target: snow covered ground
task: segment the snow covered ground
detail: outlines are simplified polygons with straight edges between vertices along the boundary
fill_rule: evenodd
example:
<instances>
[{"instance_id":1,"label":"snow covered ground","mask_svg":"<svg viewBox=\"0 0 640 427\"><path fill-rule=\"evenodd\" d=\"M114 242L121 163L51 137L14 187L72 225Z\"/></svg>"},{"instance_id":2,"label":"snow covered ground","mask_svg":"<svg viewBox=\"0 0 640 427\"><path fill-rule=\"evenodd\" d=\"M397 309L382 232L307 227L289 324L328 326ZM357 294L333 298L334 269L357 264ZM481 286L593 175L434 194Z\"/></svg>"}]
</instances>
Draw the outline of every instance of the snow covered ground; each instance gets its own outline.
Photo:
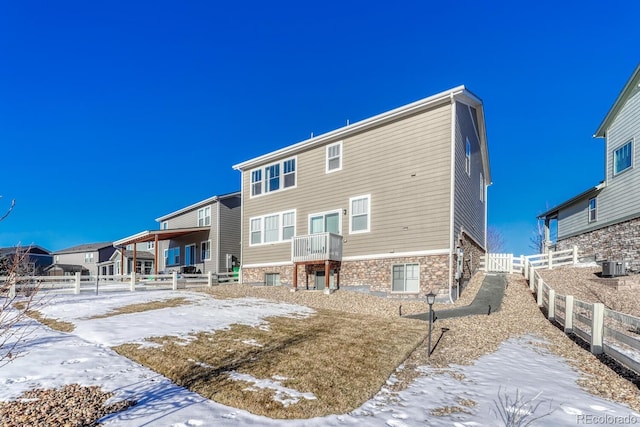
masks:
<instances>
[{"instance_id":1,"label":"snow covered ground","mask_svg":"<svg viewBox=\"0 0 640 427\"><path fill-rule=\"evenodd\" d=\"M67 384L98 385L105 391L113 391L119 399L134 399L139 403L123 412L106 417L101 421L110 426L321 426L475 426L502 425L495 410L499 395L513 397L519 392L526 400L534 399L533 403L542 402L533 416L554 410L538 425L615 425L640 423L640 415L623 405L588 394L576 385L577 374L566 361L532 343L532 336L508 340L494 353L480 358L473 366L456 366L444 371L425 366L420 368L422 375L403 391L396 394L384 388L372 399L352 412L307 420L273 420L213 402L174 384L166 378L115 353L109 347L127 342L145 343L144 337L174 335L189 341L189 334L226 328L235 323L264 328L267 316L310 316L314 311L306 307L255 299L216 300L202 294L185 292L156 291L152 292L117 292L101 295L61 295L53 297L41 311L47 316L71 322L77 327L72 334L62 333L43 327L31 334L22 349L29 353L0 369L0 400L16 399L23 391L34 388L56 388ZM102 314L121 306L186 296L192 304L152 311L88 320L90 316ZM256 379L255 387L271 387L280 401L293 405L299 398L314 398L312 394L286 388L281 384L282 378ZM469 413L455 413L440 417L429 415L432 410L446 407L462 407ZM459 403L463 399L474 401L476 406L466 407Z\"/></svg>"}]
</instances>

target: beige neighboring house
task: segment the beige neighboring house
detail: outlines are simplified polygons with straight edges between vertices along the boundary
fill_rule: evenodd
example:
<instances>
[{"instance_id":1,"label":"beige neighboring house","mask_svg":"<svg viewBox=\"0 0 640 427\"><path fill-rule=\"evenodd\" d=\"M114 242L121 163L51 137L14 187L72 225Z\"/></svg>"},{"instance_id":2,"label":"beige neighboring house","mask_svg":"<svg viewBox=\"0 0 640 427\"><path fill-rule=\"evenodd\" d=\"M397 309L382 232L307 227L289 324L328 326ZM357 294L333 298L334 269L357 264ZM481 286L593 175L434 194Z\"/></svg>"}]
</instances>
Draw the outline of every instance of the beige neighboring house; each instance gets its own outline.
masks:
<instances>
[{"instance_id":1,"label":"beige neighboring house","mask_svg":"<svg viewBox=\"0 0 640 427\"><path fill-rule=\"evenodd\" d=\"M120 265L135 263L140 273L152 274L176 272L181 273L226 273L232 271L233 266L239 264L240 248L240 230L241 198L240 191L208 198L155 219L160 225L160 230L147 230L119 240L113 243L121 257ZM153 271L146 272L149 265Z\"/></svg>"},{"instance_id":2,"label":"beige neighboring house","mask_svg":"<svg viewBox=\"0 0 640 427\"><path fill-rule=\"evenodd\" d=\"M109 260L115 250L111 242L102 242L98 243L83 244L53 252L53 264L45 269L48 275L58 276L73 275L78 272L84 275L96 275L98 271L98 264Z\"/></svg>"},{"instance_id":3,"label":"beige neighboring house","mask_svg":"<svg viewBox=\"0 0 640 427\"><path fill-rule=\"evenodd\" d=\"M491 182L483 106L482 101L462 85L401 107L238 164L233 168L242 172L242 282L257 284L284 284L299 288L362 287L370 291L401 296L423 296L432 289L456 298L458 281L465 282L477 268L486 248L487 202L487 187Z\"/></svg>"}]
</instances>

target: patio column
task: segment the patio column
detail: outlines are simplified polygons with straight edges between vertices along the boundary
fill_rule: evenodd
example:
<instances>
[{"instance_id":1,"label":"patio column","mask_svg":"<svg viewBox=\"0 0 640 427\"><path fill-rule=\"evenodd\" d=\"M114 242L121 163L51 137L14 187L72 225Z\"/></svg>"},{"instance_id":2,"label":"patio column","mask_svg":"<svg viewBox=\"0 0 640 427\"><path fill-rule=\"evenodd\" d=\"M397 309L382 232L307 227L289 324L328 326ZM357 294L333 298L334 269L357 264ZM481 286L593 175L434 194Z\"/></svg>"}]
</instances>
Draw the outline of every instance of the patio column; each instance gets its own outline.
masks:
<instances>
[{"instance_id":1,"label":"patio column","mask_svg":"<svg viewBox=\"0 0 640 427\"><path fill-rule=\"evenodd\" d=\"M325 289L327 289L327 291L330 287L330 262L329 260L325 260Z\"/></svg>"},{"instance_id":2,"label":"patio column","mask_svg":"<svg viewBox=\"0 0 640 427\"><path fill-rule=\"evenodd\" d=\"M124 254L124 248L122 247L120 247L121 257L120 271L119 273L122 277L125 273Z\"/></svg>"},{"instance_id":3,"label":"patio column","mask_svg":"<svg viewBox=\"0 0 640 427\"><path fill-rule=\"evenodd\" d=\"M298 280L297 274L298 264L294 262L293 275L293 289L296 290L297 290Z\"/></svg>"},{"instance_id":4,"label":"patio column","mask_svg":"<svg viewBox=\"0 0 640 427\"><path fill-rule=\"evenodd\" d=\"M137 274L136 268L136 264L137 260L136 261L137 255L137 245L135 242L133 245L133 257L132 268L132 272L135 274Z\"/></svg>"},{"instance_id":5,"label":"patio column","mask_svg":"<svg viewBox=\"0 0 640 427\"><path fill-rule=\"evenodd\" d=\"M157 276L158 274L158 242L159 242L157 233L156 235L155 233L155 241L154 246L155 250L154 257L154 275Z\"/></svg>"}]
</instances>

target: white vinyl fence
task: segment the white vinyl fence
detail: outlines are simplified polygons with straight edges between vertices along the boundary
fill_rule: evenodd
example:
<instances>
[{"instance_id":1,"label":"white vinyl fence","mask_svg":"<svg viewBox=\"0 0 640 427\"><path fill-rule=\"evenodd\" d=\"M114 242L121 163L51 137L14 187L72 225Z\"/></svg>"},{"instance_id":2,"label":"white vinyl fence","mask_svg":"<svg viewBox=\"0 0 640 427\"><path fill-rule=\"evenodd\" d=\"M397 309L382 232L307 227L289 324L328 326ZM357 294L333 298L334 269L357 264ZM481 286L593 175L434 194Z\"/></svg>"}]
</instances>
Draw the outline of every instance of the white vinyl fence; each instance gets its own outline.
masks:
<instances>
[{"instance_id":1,"label":"white vinyl fence","mask_svg":"<svg viewBox=\"0 0 640 427\"><path fill-rule=\"evenodd\" d=\"M97 292L123 290L131 291L157 289L173 290L189 288L208 287L222 283L234 283L238 281L238 273L220 273L216 274L209 272L205 274L179 274L175 272L171 274L149 275L134 274L128 275L81 275L77 273L73 276L0 276L0 284L8 283L8 297L14 297L19 291L28 292L31 288L40 291L48 291L78 294L82 292Z\"/></svg>"},{"instance_id":2,"label":"white vinyl fence","mask_svg":"<svg viewBox=\"0 0 640 427\"><path fill-rule=\"evenodd\" d=\"M525 273L524 264L551 269L558 266L566 265L577 264L578 260L578 248L575 246L571 249L560 251L550 251L546 253L527 256L514 257L514 254L496 253L489 253L481 257L480 266L481 270L487 272L518 273Z\"/></svg>"},{"instance_id":3,"label":"white vinyl fence","mask_svg":"<svg viewBox=\"0 0 640 427\"><path fill-rule=\"evenodd\" d=\"M524 268L524 274L529 283L530 291L535 294L538 306L546 310L548 319L562 327L567 334L574 334L590 344L590 351L595 354L605 354L611 357L621 364L640 374L640 318L605 308L602 303L591 303L580 301L569 295L559 295L549 285L545 283L533 263L526 261Z\"/></svg>"}]
</instances>

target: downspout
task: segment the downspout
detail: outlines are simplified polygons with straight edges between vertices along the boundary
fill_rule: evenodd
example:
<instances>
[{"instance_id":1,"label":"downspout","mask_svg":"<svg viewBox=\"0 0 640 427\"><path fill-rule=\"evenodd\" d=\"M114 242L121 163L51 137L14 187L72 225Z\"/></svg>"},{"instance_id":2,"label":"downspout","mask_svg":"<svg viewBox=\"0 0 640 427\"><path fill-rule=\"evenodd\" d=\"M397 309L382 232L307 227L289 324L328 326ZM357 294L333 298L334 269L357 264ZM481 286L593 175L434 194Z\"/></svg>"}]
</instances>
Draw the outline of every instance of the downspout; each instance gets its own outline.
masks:
<instances>
[{"instance_id":1,"label":"downspout","mask_svg":"<svg viewBox=\"0 0 640 427\"><path fill-rule=\"evenodd\" d=\"M448 265L448 284L449 300L452 304L454 302L452 294L452 275L453 255L455 226L454 221L455 186L455 171L456 167L455 163L456 133L456 104L454 94L450 93L451 105L451 145L450 172L451 187L450 190L450 216L449 220L450 224L450 241Z\"/></svg>"},{"instance_id":2,"label":"downspout","mask_svg":"<svg viewBox=\"0 0 640 427\"><path fill-rule=\"evenodd\" d=\"M245 195L244 184L244 170L240 170L241 174L241 191L240 196L241 204L241 208L240 219L241 217L240 226L240 259L239 261L240 265L238 275L238 283L243 283L243 274L244 254L243 256L244 248L243 232L244 228L244 210L245 206L244 199Z\"/></svg>"}]
</instances>

